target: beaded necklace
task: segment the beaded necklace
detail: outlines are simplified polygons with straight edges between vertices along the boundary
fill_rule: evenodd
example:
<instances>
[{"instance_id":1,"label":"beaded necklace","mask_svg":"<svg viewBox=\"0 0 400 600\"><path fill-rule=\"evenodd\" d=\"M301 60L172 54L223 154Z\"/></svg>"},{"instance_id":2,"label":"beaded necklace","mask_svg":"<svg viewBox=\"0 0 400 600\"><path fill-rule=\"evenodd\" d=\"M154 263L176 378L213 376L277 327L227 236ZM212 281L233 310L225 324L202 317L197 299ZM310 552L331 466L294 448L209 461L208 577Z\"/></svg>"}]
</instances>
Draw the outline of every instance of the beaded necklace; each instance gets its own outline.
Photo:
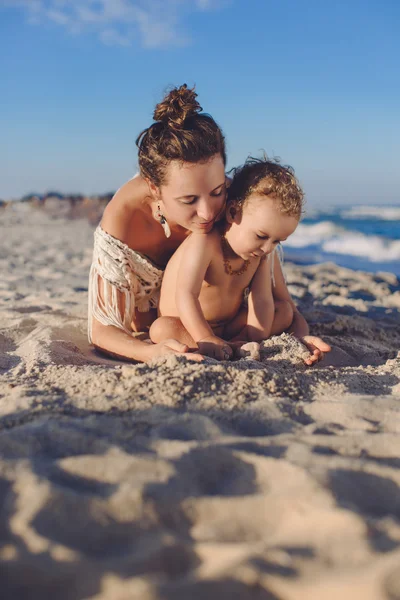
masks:
<instances>
[{"instance_id":1,"label":"beaded necklace","mask_svg":"<svg viewBox=\"0 0 400 600\"><path fill-rule=\"evenodd\" d=\"M241 275L246 272L250 263L250 260L245 260L241 268L236 270L232 269L231 263L227 257L228 250L230 249L230 245L225 236L225 234L222 234L221 239L221 244L223 256L223 260L225 272L229 275L233 276L234 275Z\"/></svg>"}]
</instances>

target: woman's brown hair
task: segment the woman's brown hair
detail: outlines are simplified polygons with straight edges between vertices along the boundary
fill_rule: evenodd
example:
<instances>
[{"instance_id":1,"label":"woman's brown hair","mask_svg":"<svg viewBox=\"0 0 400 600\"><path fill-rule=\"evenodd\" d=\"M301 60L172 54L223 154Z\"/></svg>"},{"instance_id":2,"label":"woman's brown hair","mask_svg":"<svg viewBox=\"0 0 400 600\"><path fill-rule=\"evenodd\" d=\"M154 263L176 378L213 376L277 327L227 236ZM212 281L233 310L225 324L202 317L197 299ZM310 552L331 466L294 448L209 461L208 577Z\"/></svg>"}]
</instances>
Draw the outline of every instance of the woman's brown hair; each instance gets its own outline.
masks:
<instances>
[{"instance_id":1,"label":"woman's brown hair","mask_svg":"<svg viewBox=\"0 0 400 600\"><path fill-rule=\"evenodd\" d=\"M219 126L210 115L201 112L202 108L196 99L197 95L193 89L189 89L185 83L178 88L172 89L156 107L153 116L155 123L141 132L136 141L139 150L138 155L140 173L158 187L165 183L168 164L174 160L191 163L205 162L215 155L220 153L226 165L226 156L224 136Z\"/></svg>"}]
</instances>

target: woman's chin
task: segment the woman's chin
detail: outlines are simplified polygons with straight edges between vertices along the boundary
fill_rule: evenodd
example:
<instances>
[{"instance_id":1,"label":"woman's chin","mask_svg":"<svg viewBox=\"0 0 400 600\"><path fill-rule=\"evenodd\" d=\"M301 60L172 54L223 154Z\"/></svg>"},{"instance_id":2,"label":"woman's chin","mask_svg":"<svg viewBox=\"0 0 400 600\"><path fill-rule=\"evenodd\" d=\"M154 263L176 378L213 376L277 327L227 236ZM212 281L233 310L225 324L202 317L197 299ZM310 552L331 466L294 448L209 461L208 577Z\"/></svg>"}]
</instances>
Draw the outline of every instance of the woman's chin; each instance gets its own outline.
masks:
<instances>
[{"instance_id":1,"label":"woman's chin","mask_svg":"<svg viewBox=\"0 0 400 600\"><path fill-rule=\"evenodd\" d=\"M214 220L210 222L203 224L195 224L191 229L192 231L196 231L205 233L209 233L212 229L214 225L215 221Z\"/></svg>"}]
</instances>

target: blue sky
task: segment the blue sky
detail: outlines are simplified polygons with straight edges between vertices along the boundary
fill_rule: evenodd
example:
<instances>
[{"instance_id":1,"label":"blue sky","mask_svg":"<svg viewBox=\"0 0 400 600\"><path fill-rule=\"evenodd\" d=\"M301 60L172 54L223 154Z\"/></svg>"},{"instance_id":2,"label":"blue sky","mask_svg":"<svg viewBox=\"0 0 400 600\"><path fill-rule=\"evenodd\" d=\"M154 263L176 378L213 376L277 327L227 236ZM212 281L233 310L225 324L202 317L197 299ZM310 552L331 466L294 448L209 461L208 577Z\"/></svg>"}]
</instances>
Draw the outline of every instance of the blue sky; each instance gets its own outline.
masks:
<instances>
[{"instance_id":1,"label":"blue sky","mask_svg":"<svg viewBox=\"0 0 400 600\"><path fill-rule=\"evenodd\" d=\"M311 205L367 203L399 203L400 115L399 35L400 5L397 1L328 0L209 0L0 0L0 79L2 83L0 99L0 198L17 197L29 192L55 189L65 192L97 193L116 189L136 171L136 135L151 123L152 111L169 85L196 84L200 104L221 124L227 139L229 167L242 163L248 154L258 155L262 148L295 168Z\"/></svg>"}]
</instances>

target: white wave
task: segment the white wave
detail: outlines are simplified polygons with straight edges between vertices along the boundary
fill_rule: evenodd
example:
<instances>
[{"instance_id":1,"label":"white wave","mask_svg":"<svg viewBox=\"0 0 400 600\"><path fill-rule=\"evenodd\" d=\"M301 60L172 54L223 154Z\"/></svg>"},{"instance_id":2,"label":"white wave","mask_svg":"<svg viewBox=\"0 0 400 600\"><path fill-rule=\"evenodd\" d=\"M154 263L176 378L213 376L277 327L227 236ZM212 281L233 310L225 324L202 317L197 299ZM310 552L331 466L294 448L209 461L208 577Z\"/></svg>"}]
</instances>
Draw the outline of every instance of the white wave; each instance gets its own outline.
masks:
<instances>
[{"instance_id":1,"label":"white wave","mask_svg":"<svg viewBox=\"0 0 400 600\"><path fill-rule=\"evenodd\" d=\"M342 217L355 219L360 218L373 218L381 220L387 220L392 221L400 220L400 207L374 206L357 206L348 210L344 210L341 214Z\"/></svg>"},{"instance_id":2,"label":"white wave","mask_svg":"<svg viewBox=\"0 0 400 600\"><path fill-rule=\"evenodd\" d=\"M390 240L377 236L367 236L361 233L353 232L349 232L344 235L330 240L322 244L322 249L326 252L331 252L341 254L351 255L366 258L373 262L388 262L400 260L400 240Z\"/></svg>"},{"instance_id":3,"label":"white wave","mask_svg":"<svg viewBox=\"0 0 400 600\"><path fill-rule=\"evenodd\" d=\"M329 221L321 221L321 222L309 225L300 223L295 231L285 243L285 246L292 247L296 247L300 248L321 243L328 238L332 238L336 235L340 235L346 231L342 228Z\"/></svg>"},{"instance_id":4,"label":"white wave","mask_svg":"<svg viewBox=\"0 0 400 600\"><path fill-rule=\"evenodd\" d=\"M393 240L378 236L369 236L357 231L347 230L336 225L329 221L324 221L319 223L310 225L300 224L295 232L284 244L285 247L292 248L304 248L308 246L318 246L318 250L328 253L348 255L360 257L368 260L372 262L390 262L400 260L400 240Z\"/></svg>"}]
</instances>

